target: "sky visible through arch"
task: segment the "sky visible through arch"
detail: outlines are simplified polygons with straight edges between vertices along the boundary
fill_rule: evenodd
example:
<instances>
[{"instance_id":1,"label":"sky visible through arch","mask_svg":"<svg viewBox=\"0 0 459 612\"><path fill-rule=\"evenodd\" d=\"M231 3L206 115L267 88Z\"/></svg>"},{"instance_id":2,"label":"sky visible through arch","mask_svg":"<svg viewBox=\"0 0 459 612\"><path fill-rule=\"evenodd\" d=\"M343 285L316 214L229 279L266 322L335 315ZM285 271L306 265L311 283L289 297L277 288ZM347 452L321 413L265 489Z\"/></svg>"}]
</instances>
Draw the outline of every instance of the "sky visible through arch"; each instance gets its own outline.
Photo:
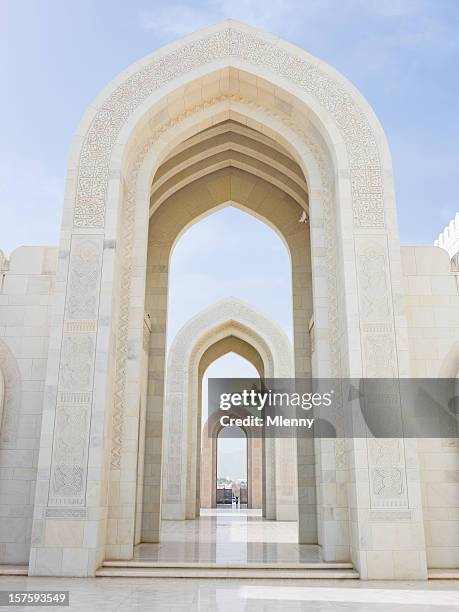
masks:
<instances>
[{"instance_id":1,"label":"sky visible through arch","mask_svg":"<svg viewBox=\"0 0 459 612\"><path fill-rule=\"evenodd\" d=\"M191 226L179 239L173 251L170 264L169 306L168 317L168 345L170 345L180 328L193 316L217 301L232 296L243 300L265 313L277 322L292 340L292 299L290 258L285 244L274 230L250 214L229 205ZM209 378L258 378L255 367L239 356L230 352L210 365L203 378L203 426L207 418L207 384ZM219 474L233 478L244 477L246 461L241 439L226 439L219 452Z\"/></svg>"},{"instance_id":2,"label":"sky visible through arch","mask_svg":"<svg viewBox=\"0 0 459 612\"><path fill-rule=\"evenodd\" d=\"M457 104L459 97L459 0L247 0L171 1L132 0L123 3L110 0L67 2L60 0L2 0L0 7L0 67L2 75L0 161L0 248L8 255L20 244L58 244L66 164L70 145L79 120L98 92L123 68L161 46L195 30L226 18L240 19L290 41L326 61L352 81L369 101L386 131L393 158L401 244L431 244L459 209L456 180L459 163ZM226 295L240 297L263 309L291 333L291 312L285 298L290 280L285 273L285 251L278 246L268 228L232 209L226 209L190 229L176 247L177 265L170 287L181 303L171 315L169 330L171 334L201 308ZM212 260L206 268L200 264L206 255L198 249L205 245L212 248ZM259 250L252 254L247 248L247 235Z\"/></svg>"}]
</instances>

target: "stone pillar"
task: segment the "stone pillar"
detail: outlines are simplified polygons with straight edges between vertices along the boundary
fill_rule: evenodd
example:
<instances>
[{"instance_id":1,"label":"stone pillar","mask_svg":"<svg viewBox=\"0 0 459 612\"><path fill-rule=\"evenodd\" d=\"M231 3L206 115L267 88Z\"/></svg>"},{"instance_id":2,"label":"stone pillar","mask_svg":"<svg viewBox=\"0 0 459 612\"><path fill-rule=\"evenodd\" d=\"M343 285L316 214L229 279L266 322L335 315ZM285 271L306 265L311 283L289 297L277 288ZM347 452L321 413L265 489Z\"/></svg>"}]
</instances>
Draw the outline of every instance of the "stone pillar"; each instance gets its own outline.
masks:
<instances>
[{"instance_id":1,"label":"stone pillar","mask_svg":"<svg viewBox=\"0 0 459 612\"><path fill-rule=\"evenodd\" d=\"M427 579L427 570L418 457L416 439L355 437L348 444L349 478L349 501L351 532L351 558L363 579ZM359 331L348 338L347 367L350 376L362 376L366 378L395 378L408 375L406 363L406 325L403 311L400 257L400 251L395 227L385 231L381 217L372 218L372 224L380 228L369 233L358 226L367 218L363 215L354 219L354 240L344 245L343 262L355 261L355 269L345 262L344 273L346 290L345 299L348 331L354 329L357 321ZM399 401L396 391L388 402ZM391 395L386 383L384 387L386 395ZM385 219L388 225L393 220L389 217Z\"/></svg>"},{"instance_id":2,"label":"stone pillar","mask_svg":"<svg viewBox=\"0 0 459 612\"><path fill-rule=\"evenodd\" d=\"M103 231L88 232L76 227L70 234L64 231L59 256L54 316L51 332L41 436L29 571L29 575L82 576L93 575L104 556L107 492L107 458L110 441L110 410L106 407L107 391L107 376L113 361L113 348L110 344L110 324L112 312L112 292L104 286L113 276L115 258L114 241L105 239Z\"/></svg>"}]
</instances>

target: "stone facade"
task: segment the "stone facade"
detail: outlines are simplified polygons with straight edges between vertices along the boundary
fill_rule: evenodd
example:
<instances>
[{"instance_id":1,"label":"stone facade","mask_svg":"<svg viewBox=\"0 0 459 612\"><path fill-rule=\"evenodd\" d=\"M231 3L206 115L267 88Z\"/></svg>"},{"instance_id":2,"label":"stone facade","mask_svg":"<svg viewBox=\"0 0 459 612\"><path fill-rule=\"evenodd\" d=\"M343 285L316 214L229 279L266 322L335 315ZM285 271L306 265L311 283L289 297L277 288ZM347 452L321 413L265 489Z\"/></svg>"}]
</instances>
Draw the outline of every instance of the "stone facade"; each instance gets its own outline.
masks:
<instances>
[{"instance_id":1,"label":"stone facade","mask_svg":"<svg viewBox=\"0 0 459 612\"><path fill-rule=\"evenodd\" d=\"M33 511L45 383L51 311L57 263L57 247L22 247L15 250L7 260L0 251L1 290L0 295L0 369L3 384L0 439L0 563L28 563L30 551Z\"/></svg>"},{"instance_id":2,"label":"stone facade","mask_svg":"<svg viewBox=\"0 0 459 612\"><path fill-rule=\"evenodd\" d=\"M30 575L92 576L105 558L130 559L136 543L153 535L159 515L160 464L171 470L169 435L162 418L174 404L183 412L183 396L167 394L180 381L165 363L169 258L175 242L189 225L222 206L236 205L270 224L283 238L292 259L294 341L292 371L299 377L356 377L457 376L459 365L459 300L453 231L438 240L449 254L437 247L401 247L398 238L391 161L385 135L368 103L348 81L322 62L299 49L245 25L230 20L190 36L143 59L116 77L90 106L77 132L70 158L59 248L21 247L8 260L1 256L0 331L1 410L0 451L0 562L29 562ZM458 567L458 440L355 440L298 440L296 455L300 542L320 543L325 560L350 560L363 578L427 578L427 568ZM224 306L226 323L233 320L241 306ZM387 486L387 473L400 475L398 487ZM181 467L174 478L179 481L185 474Z\"/></svg>"}]
</instances>

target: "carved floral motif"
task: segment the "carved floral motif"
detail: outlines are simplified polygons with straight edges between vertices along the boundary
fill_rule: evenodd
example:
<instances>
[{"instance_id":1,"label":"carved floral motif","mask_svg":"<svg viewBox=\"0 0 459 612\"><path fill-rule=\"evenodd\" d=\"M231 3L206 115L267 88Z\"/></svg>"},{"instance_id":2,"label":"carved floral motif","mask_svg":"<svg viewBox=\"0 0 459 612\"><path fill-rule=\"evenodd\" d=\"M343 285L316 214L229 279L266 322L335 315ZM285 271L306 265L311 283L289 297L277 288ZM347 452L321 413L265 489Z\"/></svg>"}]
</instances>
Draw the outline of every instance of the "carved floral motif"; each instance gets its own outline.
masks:
<instances>
[{"instance_id":1,"label":"carved floral motif","mask_svg":"<svg viewBox=\"0 0 459 612\"><path fill-rule=\"evenodd\" d=\"M267 69L275 74L292 82L322 105L332 116L343 136L350 162L352 199L355 225L361 227L384 227L384 212L379 152L374 134L367 118L352 96L338 81L327 74L316 64L311 63L303 57L261 38L254 33L230 27L191 42L161 57L153 57L151 63L137 71L120 84L101 106L92 121L85 138L80 155L74 215L74 226L103 228L105 221L105 206L111 153L121 128L139 105L156 90L180 76L216 60L228 57L238 58Z\"/></svg>"}]
</instances>

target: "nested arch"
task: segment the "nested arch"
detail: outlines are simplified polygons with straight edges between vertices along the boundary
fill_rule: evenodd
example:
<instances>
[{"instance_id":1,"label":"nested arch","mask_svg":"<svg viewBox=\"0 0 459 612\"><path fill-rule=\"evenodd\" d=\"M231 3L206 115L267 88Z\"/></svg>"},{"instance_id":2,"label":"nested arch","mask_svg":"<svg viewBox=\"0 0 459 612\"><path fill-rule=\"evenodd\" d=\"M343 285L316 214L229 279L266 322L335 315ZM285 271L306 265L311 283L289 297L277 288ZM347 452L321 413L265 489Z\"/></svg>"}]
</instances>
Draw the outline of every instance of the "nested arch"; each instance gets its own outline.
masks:
<instances>
[{"instance_id":1,"label":"nested arch","mask_svg":"<svg viewBox=\"0 0 459 612\"><path fill-rule=\"evenodd\" d=\"M210 365L221 357L229 353L235 353L253 365L257 372L260 379L265 378L264 371L265 366L262 357L256 348L245 340L235 335L230 335L220 339L206 349L200 360L198 369L201 379Z\"/></svg>"},{"instance_id":2,"label":"nested arch","mask_svg":"<svg viewBox=\"0 0 459 612\"><path fill-rule=\"evenodd\" d=\"M137 438L141 381L141 361L149 226L152 182L160 166L181 143L219 122L237 120L281 143L301 169L307 188L307 205L310 221L315 347L314 356L299 360L300 372L314 371L317 376L360 376L377 345L385 352L383 359L398 366L394 325L403 326L403 316L394 317L390 308L387 322L368 320L360 327L357 290L358 264L354 240L366 241L365 231L379 235L388 282L384 293L390 301L393 289L400 294L401 280L390 157L384 134L368 103L346 79L306 52L242 24L230 21L209 28L152 54L117 77L92 104L80 126L71 152L60 247L66 263L59 269L52 337L62 339L62 350L50 350L47 385L57 414L43 432L43 441L62 435L59 412L65 410L64 399L77 396L82 403L81 409L91 426L80 434L89 439L89 431L101 430L105 413L113 413L110 488L111 515L134 518L134 487L138 445ZM105 465L98 450L90 444L79 465L67 466L55 451L42 456L51 506L85 506L89 465L97 465L90 477L106 482ZM106 552L119 556L132 554L131 530L113 528L108 531ZM53 475L63 469L83 475L69 495L62 489ZM79 273L91 280L85 305L73 300L77 285L69 281ZM165 360L161 337L164 328L153 320L152 341L159 343L155 361ZM89 267L82 263L80 233L94 248L94 259ZM307 318L295 330L295 349L309 342ZM75 361L85 365L80 377L66 375L72 366L65 357L75 349ZM293 176L283 183L291 198L298 192ZM247 171L238 149L230 168ZM153 400L160 403L163 383L159 375ZM159 294L158 309L167 312L167 297ZM264 179L263 167L250 165ZM405 348L402 340L397 345L402 352Z\"/></svg>"},{"instance_id":3,"label":"nested arch","mask_svg":"<svg viewBox=\"0 0 459 612\"><path fill-rule=\"evenodd\" d=\"M199 508L211 508L217 506L217 471L218 439L223 427L217 418L217 414L211 414L202 428L202 445L200 467L200 488L198 498ZM263 500L263 490L264 486L263 479L263 439L257 435L256 428L240 427L246 438L246 455L248 493L247 508L261 509L265 512ZM243 411L230 410L227 414L229 418L238 418L243 416Z\"/></svg>"},{"instance_id":4,"label":"nested arch","mask_svg":"<svg viewBox=\"0 0 459 612\"><path fill-rule=\"evenodd\" d=\"M199 486L196 492L196 514L199 514L200 507L208 508L216 506L216 489L218 436L222 428L216 413L211 413L202 427L198 416L198 441L197 446L198 452L196 466L196 481ZM206 371L210 365L228 353L235 353L253 365L257 372L260 379L264 378L264 365L262 357L259 352L252 344L237 336L231 335L222 338L207 348L199 361L198 372L198 409L201 414L202 400L203 379ZM258 434L255 428L246 428L242 427L247 439L248 508L263 508L263 440ZM234 411L229 411L227 415L236 417L241 416Z\"/></svg>"},{"instance_id":5,"label":"nested arch","mask_svg":"<svg viewBox=\"0 0 459 612\"><path fill-rule=\"evenodd\" d=\"M186 518L186 500L195 500L196 484L194 480L196 460L196 445L190 442L197 439L199 364L208 349L224 338L231 337L239 338L254 347L263 360L263 371L266 378L280 377L291 378L293 374L293 358L291 346L284 332L269 318L240 300L230 298L214 305L190 320L177 335L169 351L164 413L164 424L163 497L162 506L164 518ZM290 490L290 503L296 508L296 491ZM195 516L195 508L190 505L187 511ZM269 480L274 488L275 474ZM289 466L290 473L296 470L296 466ZM187 496L188 485L193 492Z\"/></svg>"},{"instance_id":6,"label":"nested arch","mask_svg":"<svg viewBox=\"0 0 459 612\"><path fill-rule=\"evenodd\" d=\"M120 74L99 96L91 106L80 125L79 137L74 144L74 153L79 154L81 170L94 161L102 169L114 168L122 162L124 146L128 143L135 126L141 122L147 109L154 107L166 95L185 113L196 100L196 93L192 97L193 101L182 106L174 95L179 79L184 90L187 84L223 66L242 67L257 76L275 82L279 90L283 89L307 104L310 119L322 133L337 159L344 154L337 145L343 143L350 161L356 163L358 154L352 145L358 144L367 161L375 165L390 166L388 151L383 132L371 108L354 86L330 67L304 51L243 24L231 21L227 21L192 35L141 60ZM87 199L83 186L79 186L74 214L75 225L83 227L103 225L105 209L104 190L93 199ZM103 130L106 136L103 142L95 142L97 136ZM280 99L279 108L288 101ZM118 147L115 157L112 152Z\"/></svg>"}]
</instances>

